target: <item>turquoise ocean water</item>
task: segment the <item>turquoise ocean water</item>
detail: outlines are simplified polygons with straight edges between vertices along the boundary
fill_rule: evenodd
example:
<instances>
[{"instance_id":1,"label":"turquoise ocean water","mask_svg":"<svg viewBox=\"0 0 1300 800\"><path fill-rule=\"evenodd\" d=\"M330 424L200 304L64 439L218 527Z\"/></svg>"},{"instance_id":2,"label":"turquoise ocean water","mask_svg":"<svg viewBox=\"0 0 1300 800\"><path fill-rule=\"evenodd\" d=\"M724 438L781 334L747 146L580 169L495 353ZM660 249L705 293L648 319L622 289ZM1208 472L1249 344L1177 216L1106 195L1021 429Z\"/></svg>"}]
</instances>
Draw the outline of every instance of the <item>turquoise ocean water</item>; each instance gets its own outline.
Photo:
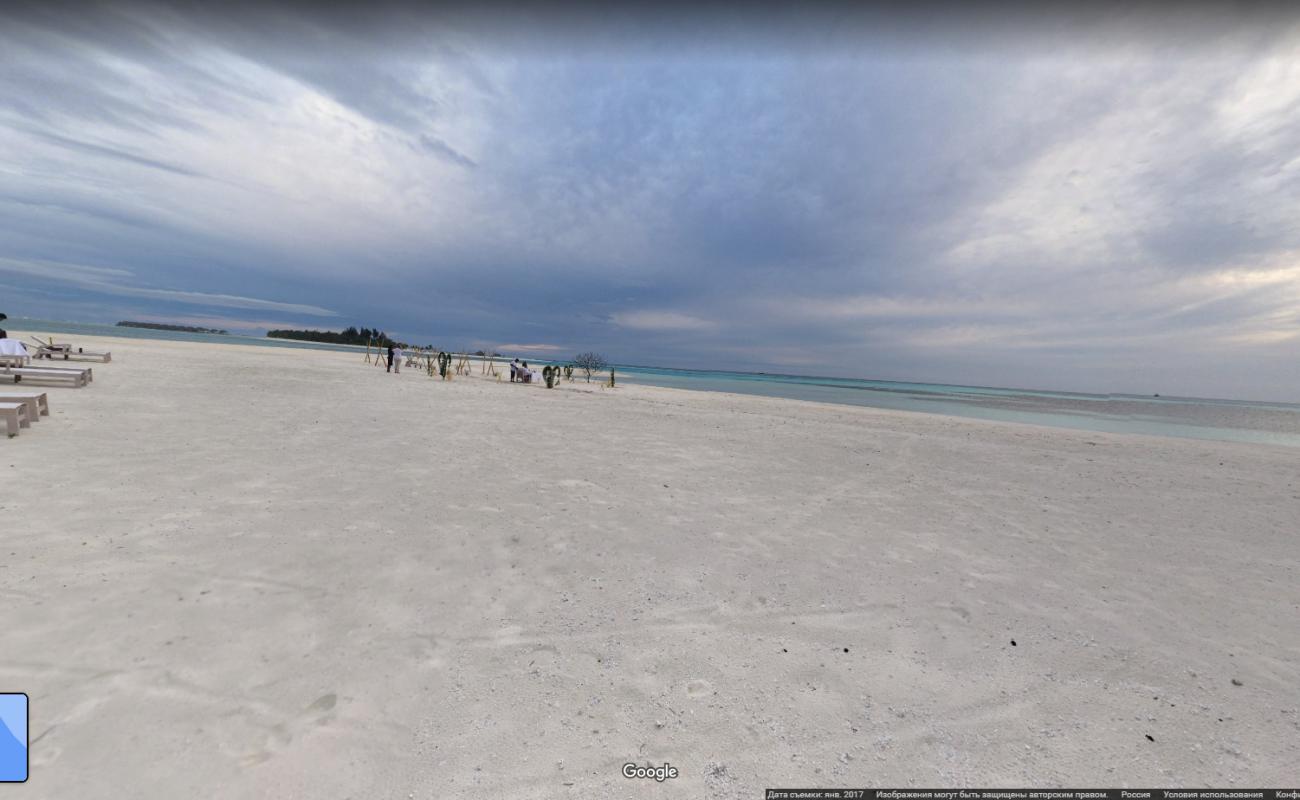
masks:
<instances>
[{"instance_id":1,"label":"turquoise ocean water","mask_svg":"<svg viewBox=\"0 0 1300 800\"><path fill-rule=\"evenodd\" d=\"M1101 395L1051 391L789 375L711 371L615 365L621 381L683 389L726 392L931 413L1097 431L1272 444L1300 447L1300 404L1178 397L1152 397L1118 394ZM236 335L197 334L68 322L11 318L5 325L16 330L72 335L76 334L360 352L364 348Z\"/></svg>"}]
</instances>

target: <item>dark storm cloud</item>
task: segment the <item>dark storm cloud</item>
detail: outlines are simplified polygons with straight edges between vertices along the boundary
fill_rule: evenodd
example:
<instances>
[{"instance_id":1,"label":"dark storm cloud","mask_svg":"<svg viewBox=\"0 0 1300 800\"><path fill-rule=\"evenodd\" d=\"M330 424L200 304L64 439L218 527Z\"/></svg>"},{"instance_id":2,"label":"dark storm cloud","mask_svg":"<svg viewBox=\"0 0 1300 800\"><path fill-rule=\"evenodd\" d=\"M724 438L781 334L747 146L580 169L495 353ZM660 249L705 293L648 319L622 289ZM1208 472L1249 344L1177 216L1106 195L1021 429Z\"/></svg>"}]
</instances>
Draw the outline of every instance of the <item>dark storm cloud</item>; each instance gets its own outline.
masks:
<instances>
[{"instance_id":1,"label":"dark storm cloud","mask_svg":"<svg viewBox=\"0 0 1300 800\"><path fill-rule=\"evenodd\" d=\"M1300 374L1280 367L1298 342L1300 81L1297 17L1274 6L1186 6L1175 16L1153 5L700 6L465 4L87 5L50 3L8 8L0 34L0 162L4 176L0 277L40 314L45 289L69 278L50 263L108 270L75 284L91 314L95 292L153 315L271 309L312 324L310 308L441 344L528 344L577 350L598 347L625 361L1129 390L1137 362L1180 369L1186 392L1224 394L1219 364L1232 359L1235 391L1264 396L1300 395ZM1240 363L1257 364L1256 383L1240 384Z\"/></svg>"}]
</instances>

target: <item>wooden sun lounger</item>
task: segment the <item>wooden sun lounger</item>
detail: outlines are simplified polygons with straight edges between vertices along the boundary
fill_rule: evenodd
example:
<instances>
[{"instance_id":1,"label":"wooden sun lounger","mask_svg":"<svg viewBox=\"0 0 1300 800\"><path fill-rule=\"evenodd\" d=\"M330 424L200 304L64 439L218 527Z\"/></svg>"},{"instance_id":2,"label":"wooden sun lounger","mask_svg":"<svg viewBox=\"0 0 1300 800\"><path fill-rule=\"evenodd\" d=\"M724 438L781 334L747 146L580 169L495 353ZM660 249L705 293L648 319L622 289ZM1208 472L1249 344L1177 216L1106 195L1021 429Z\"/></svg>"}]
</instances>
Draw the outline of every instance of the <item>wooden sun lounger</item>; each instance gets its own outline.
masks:
<instances>
[{"instance_id":1,"label":"wooden sun lounger","mask_svg":"<svg viewBox=\"0 0 1300 800\"><path fill-rule=\"evenodd\" d=\"M38 336L32 336L36 343L26 342L26 346L32 351L32 358L44 358L48 360L55 358L61 358L65 360L94 360L106 363L111 362L111 353L87 353L81 348L73 349L72 345L67 343L55 343L52 337L47 340L43 340Z\"/></svg>"},{"instance_id":2,"label":"wooden sun lounger","mask_svg":"<svg viewBox=\"0 0 1300 800\"><path fill-rule=\"evenodd\" d=\"M0 387L0 403L21 403L26 405L28 419L33 422L38 421L40 416L49 416L49 410L47 394L43 391L31 390L11 390Z\"/></svg>"},{"instance_id":3,"label":"wooden sun lounger","mask_svg":"<svg viewBox=\"0 0 1300 800\"><path fill-rule=\"evenodd\" d=\"M27 412L27 405L23 403L6 403L0 402L0 417L4 418L8 435L11 438L17 436L20 428L28 428L32 424Z\"/></svg>"},{"instance_id":4,"label":"wooden sun lounger","mask_svg":"<svg viewBox=\"0 0 1300 800\"><path fill-rule=\"evenodd\" d=\"M61 345L52 348L47 346L36 346L32 358L50 360L57 359L79 361L96 361L104 363L111 363L111 352L98 353L85 351L81 349L73 350L69 347Z\"/></svg>"},{"instance_id":5,"label":"wooden sun lounger","mask_svg":"<svg viewBox=\"0 0 1300 800\"><path fill-rule=\"evenodd\" d=\"M0 378L11 378L15 384L25 379L33 381L69 381L76 388L85 387L92 378L89 369L82 370L47 368L38 368L24 367L18 368L0 367Z\"/></svg>"}]
</instances>

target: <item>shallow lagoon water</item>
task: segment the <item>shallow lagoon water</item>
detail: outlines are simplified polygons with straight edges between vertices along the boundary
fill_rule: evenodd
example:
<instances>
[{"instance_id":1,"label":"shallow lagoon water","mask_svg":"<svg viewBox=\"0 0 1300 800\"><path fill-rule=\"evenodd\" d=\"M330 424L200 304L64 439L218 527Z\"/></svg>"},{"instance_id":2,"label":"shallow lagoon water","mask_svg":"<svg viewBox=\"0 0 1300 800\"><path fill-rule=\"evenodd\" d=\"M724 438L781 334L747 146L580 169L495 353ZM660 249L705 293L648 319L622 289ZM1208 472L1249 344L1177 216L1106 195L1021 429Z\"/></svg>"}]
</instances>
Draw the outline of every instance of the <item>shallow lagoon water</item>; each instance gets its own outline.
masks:
<instances>
[{"instance_id":1,"label":"shallow lagoon water","mask_svg":"<svg viewBox=\"0 0 1300 800\"><path fill-rule=\"evenodd\" d=\"M1172 397L1151 398L1128 395L1090 395L1078 393L848 379L697 372L627 367L618 369L624 381L679 388L731 392L890 409L938 413L975 418L1087 430L1300 446L1300 405L1243 401Z\"/></svg>"}]
</instances>

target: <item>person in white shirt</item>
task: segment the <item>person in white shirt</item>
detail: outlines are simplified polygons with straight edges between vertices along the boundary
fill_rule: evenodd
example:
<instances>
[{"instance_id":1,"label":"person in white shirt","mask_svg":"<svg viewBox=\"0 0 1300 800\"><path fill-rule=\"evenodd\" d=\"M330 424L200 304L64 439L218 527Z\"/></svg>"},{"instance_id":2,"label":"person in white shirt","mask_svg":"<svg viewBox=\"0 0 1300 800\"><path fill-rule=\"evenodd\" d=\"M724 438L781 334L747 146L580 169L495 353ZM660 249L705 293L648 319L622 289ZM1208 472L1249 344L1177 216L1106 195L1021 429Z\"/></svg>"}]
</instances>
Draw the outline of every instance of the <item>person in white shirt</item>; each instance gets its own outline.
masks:
<instances>
[{"instance_id":1,"label":"person in white shirt","mask_svg":"<svg viewBox=\"0 0 1300 800\"><path fill-rule=\"evenodd\" d=\"M404 356L403 352L400 346L395 346L393 352L393 358L392 363L394 372L400 374L401 361Z\"/></svg>"}]
</instances>

